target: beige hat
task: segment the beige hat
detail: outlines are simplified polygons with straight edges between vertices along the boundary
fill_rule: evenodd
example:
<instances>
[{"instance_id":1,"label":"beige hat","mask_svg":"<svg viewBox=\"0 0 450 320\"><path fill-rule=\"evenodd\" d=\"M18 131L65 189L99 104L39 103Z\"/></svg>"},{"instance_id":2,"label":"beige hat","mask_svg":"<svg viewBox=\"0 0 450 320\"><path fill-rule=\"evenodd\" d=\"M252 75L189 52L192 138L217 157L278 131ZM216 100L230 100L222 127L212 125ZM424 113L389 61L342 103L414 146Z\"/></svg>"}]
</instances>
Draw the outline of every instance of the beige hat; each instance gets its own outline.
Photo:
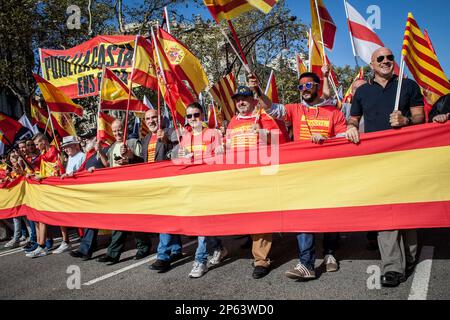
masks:
<instances>
[{"instance_id":1,"label":"beige hat","mask_svg":"<svg viewBox=\"0 0 450 320\"><path fill-rule=\"evenodd\" d=\"M79 142L75 136L65 136L67 137L63 137L62 143L61 147L63 147L74 144L79 144Z\"/></svg>"}]
</instances>

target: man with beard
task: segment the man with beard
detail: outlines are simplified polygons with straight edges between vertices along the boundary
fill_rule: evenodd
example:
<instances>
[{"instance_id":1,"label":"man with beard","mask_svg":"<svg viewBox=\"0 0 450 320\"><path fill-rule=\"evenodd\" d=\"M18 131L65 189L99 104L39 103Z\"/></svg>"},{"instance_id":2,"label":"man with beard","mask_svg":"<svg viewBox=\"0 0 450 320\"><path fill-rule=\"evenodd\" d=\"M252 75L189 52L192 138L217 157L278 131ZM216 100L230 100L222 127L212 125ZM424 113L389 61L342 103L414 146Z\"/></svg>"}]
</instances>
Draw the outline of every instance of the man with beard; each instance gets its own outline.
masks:
<instances>
[{"instance_id":1,"label":"man with beard","mask_svg":"<svg viewBox=\"0 0 450 320\"><path fill-rule=\"evenodd\" d=\"M320 144L326 140L337 137L344 137L346 130L346 122L343 113L329 100L325 100L319 96L320 88L320 78L314 73L307 72L301 75L299 88L302 97L303 103L299 104L291 104L287 105L273 104L268 97L259 92L257 78L252 76L249 80L249 86L256 92L259 97L259 101L269 115L275 118L291 122L293 126L294 137L294 141L312 141L313 143ZM286 272L286 276L293 279L315 279L315 235L311 233L299 233L297 237L299 249L299 262L293 269ZM338 263L334 256L334 252L336 248L339 235L336 233L326 233L324 236L324 262L327 272L333 272L338 270Z\"/></svg>"},{"instance_id":2,"label":"man with beard","mask_svg":"<svg viewBox=\"0 0 450 320\"><path fill-rule=\"evenodd\" d=\"M359 88L354 97L351 109L351 114L346 135L349 140L355 143L360 143L359 126L361 117L364 117L366 133L386 130L424 123L425 119L423 97L416 82L410 79L403 79L399 107L399 111L394 111L398 85L399 85L398 76L394 74L394 56L389 48L379 48L372 54L371 67L374 73L374 79ZM381 256L383 271L381 278L381 285L387 287L395 287L406 280L413 271L416 263L417 243L417 235L416 230L391 230L378 232L378 244Z\"/></svg>"}]
</instances>

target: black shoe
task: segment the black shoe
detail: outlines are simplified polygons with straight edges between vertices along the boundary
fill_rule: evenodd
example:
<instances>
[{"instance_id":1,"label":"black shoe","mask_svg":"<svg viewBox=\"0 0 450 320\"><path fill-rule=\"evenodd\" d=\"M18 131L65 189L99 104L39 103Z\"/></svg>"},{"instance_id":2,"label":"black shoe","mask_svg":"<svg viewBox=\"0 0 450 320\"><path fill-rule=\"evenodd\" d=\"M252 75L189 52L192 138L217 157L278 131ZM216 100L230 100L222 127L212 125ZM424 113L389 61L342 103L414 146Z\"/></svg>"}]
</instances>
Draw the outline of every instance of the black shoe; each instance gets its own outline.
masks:
<instances>
[{"instance_id":1,"label":"black shoe","mask_svg":"<svg viewBox=\"0 0 450 320\"><path fill-rule=\"evenodd\" d=\"M149 266L149 267L151 270L155 270L160 272L164 272L168 271L171 267L171 265L169 261L166 261L157 259L154 263Z\"/></svg>"},{"instance_id":2,"label":"black shoe","mask_svg":"<svg viewBox=\"0 0 450 320\"><path fill-rule=\"evenodd\" d=\"M150 255L150 252L145 253L141 252L137 252L134 258L136 260L140 260L144 258L145 258Z\"/></svg>"},{"instance_id":3,"label":"black shoe","mask_svg":"<svg viewBox=\"0 0 450 320\"><path fill-rule=\"evenodd\" d=\"M405 274L407 278L413 274L415 270L415 268L417 264L418 263L407 263L406 266Z\"/></svg>"},{"instance_id":4,"label":"black shoe","mask_svg":"<svg viewBox=\"0 0 450 320\"><path fill-rule=\"evenodd\" d=\"M256 266L253 271L252 276L255 279L259 279L265 277L270 272L270 268L266 267L258 266Z\"/></svg>"},{"instance_id":5,"label":"black shoe","mask_svg":"<svg viewBox=\"0 0 450 320\"><path fill-rule=\"evenodd\" d=\"M175 254L171 254L170 256L170 260L168 260L172 263L175 262L184 258L184 255L182 253L179 253Z\"/></svg>"},{"instance_id":6,"label":"black shoe","mask_svg":"<svg viewBox=\"0 0 450 320\"><path fill-rule=\"evenodd\" d=\"M88 261L92 259L92 254L87 254L89 255L82 255L82 261Z\"/></svg>"},{"instance_id":7,"label":"black shoe","mask_svg":"<svg viewBox=\"0 0 450 320\"><path fill-rule=\"evenodd\" d=\"M119 262L119 259L117 258L113 258L107 255L104 255L100 257L95 261L103 263L107 263L107 265L113 265Z\"/></svg>"},{"instance_id":8,"label":"black shoe","mask_svg":"<svg viewBox=\"0 0 450 320\"><path fill-rule=\"evenodd\" d=\"M83 256L83 255L80 251L74 250L76 251L70 251L69 254L73 257L78 258L82 258Z\"/></svg>"},{"instance_id":9,"label":"black shoe","mask_svg":"<svg viewBox=\"0 0 450 320\"><path fill-rule=\"evenodd\" d=\"M386 272L382 277L381 275L381 285L384 287L397 287L401 283L406 281L406 277L402 274L397 272L388 271L390 272Z\"/></svg>"}]
</instances>

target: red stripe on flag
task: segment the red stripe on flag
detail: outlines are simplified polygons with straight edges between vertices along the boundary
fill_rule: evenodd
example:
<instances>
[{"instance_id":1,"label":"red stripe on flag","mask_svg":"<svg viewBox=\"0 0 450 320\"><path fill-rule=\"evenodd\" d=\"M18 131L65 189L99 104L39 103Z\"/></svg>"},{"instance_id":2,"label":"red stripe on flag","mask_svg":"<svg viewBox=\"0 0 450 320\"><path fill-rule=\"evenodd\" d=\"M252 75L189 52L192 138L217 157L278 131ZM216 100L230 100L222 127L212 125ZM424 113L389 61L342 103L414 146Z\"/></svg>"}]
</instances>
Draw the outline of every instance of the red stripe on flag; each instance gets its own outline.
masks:
<instances>
[{"instance_id":1,"label":"red stripe on flag","mask_svg":"<svg viewBox=\"0 0 450 320\"><path fill-rule=\"evenodd\" d=\"M383 47L384 45L377 35L371 30L362 25L349 20L349 26L353 37L357 38L361 40L370 42L375 43Z\"/></svg>"}]
</instances>

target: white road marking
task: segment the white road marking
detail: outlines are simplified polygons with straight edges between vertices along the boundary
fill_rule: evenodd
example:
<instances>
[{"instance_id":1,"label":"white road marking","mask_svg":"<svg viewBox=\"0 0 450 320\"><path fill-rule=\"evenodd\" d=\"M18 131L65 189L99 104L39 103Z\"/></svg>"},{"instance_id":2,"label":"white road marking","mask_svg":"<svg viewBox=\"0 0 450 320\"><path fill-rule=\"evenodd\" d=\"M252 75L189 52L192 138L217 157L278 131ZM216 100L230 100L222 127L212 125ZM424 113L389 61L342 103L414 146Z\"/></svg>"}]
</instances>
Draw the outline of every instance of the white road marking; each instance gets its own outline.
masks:
<instances>
[{"instance_id":1,"label":"white road marking","mask_svg":"<svg viewBox=\"0 0 450 320\"><path fill-rule=\"evenodd\" d=\"M117 275L124 272L135 268L144 264L148 263L154 259L156 258L157 254L156 253L147 258L142 261L135 263L123 268L107 274L98 278L92 280L82 284L85 286L89 286ZM197 243L197 239L186 244L183 244L183 248L186 248L191 246L196 243Z\"/></svg>"},{"instance_id":2,"label":"white road marking","mask_svg":"<svg viewBox=\"0 0 450 320\"><path fill-rule=\"evenodd\" d=\"M426 246L422 248L419 262L415 269L414 276L408 300L426 300L427 298L428 289L431 272L434 247L430 246Z\"/></svg>"}]
</instances>

